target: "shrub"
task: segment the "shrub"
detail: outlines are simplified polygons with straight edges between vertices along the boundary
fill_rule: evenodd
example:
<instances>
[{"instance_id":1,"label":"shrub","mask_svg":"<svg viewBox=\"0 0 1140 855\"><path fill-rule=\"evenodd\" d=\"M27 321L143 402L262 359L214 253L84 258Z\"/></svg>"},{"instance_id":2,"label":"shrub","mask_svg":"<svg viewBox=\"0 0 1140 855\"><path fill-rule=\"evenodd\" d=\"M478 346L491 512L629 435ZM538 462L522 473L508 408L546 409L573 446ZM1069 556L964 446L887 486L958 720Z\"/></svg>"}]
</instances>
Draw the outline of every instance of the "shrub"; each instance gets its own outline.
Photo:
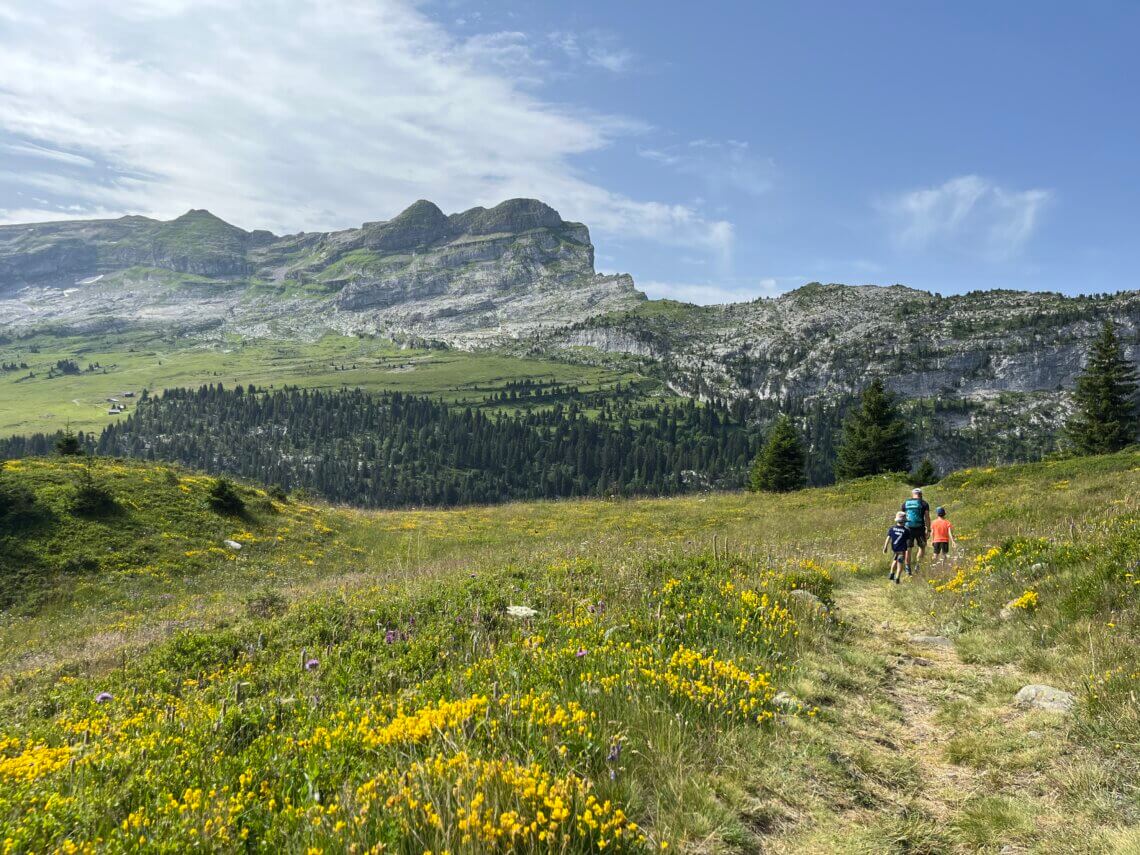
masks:
<instances>
[{"instance_id":1,"label":"shrub","mask_svg":"<svg viewBox=\"0 0 1140 855\"><path fill-rule=\"evenodd\" d=\"M232 482L225 478L217 478L210 487L207 496L207 504L214 510L220 513L236 515L241 513L245 508L245 503Z\"/></svg>"},{"instance_id":2,"label":"shrub","mask_svg":"<svg viewBox=\"0 0 1140 855\"><path fill-rule=\"evenodd\" d=\"M105 515L118 510L118 505L111 491L106 486L95 481L89 470L85 469L81 475L80 480L70 504L70 511L78 516L93 517Z\"/></svg>"},{"instance_id":3,"label":"shrub","mask_svg":"<svg viewBox=\"0 0 1140 855\"><path fill-rule=\"evenodd\" d=\"M35 497L32 491L22 485L13 484L0 480L0 530L16 526L35 516L38 510L35 501Z\"/></svg>"},{"instance_id":4,"label":"shrub","mask_svg":"<svg viewBox=\"0 0 1140 855\"><path fill-rule=\"evenodd\" d=\"M255 618L272 618L282 614L288 609L288 601L283 595L275 591L265 591L249 595L245 601L246 610L248 615Z\"/></svg>"}]
</instances>

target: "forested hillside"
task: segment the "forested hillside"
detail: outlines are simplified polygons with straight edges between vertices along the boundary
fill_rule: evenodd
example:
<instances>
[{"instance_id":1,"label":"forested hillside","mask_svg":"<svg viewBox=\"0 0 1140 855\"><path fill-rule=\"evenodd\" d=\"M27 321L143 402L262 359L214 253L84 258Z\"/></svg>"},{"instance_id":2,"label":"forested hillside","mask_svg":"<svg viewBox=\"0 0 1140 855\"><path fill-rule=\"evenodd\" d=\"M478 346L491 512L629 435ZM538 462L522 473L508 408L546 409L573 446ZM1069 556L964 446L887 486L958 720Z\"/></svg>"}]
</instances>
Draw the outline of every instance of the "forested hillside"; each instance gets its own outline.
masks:
<instances>
[{"instance_id":1,"label":"forested hillside","mask_svg":"<svg viewBox=\"0 0 1140 855\"><path fill-rule=\"evenodd\" d=\"M229 472L288 490L304 488L333 501L373 507L483 503L520 499L641 494L669 495L700 488L740 486L758 443L758 434L727 409L688 402L676 405L619 403L602 396L513 414L452 406L423 397L347 390L333 393L294 389L259 392L253 386L228 389L215 385L192 390L175 390L143 402L127 420L107 427L95 446L100 454L177 462L214 472Z\"/></svg>"}]
</instances>

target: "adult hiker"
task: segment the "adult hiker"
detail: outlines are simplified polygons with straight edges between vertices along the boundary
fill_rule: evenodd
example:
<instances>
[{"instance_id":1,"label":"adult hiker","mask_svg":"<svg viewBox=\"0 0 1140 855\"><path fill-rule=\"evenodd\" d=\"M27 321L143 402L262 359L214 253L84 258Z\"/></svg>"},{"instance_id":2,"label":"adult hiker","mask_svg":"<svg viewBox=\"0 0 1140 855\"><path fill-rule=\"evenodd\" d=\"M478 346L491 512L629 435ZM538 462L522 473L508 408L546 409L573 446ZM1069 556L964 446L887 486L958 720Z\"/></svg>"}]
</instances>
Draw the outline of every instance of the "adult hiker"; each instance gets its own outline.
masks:
<instances>
[{"instance_id":1,"label":"adult hiker","mask_svg":"<svg viewBox=\"0 0 1140 855\"><path fill-rule=\"evenodd\" d=\"M919 565L924 555L931 522L929 505L923 498L923 490L919 487L914 487L911 498L904 501L900 509L906 516L905 525L910 536L910 546L906 568L907 575L918 571Z\"/></svg>"},{"instance_id":2,"label":"adult hiker","mask_svg":"<svg viewBox=\"0 0 1140 855\"><path fill-rule=\"evenodd\" d=\"M931 541L933 546L934 560L944 566L949 560L951 548L956 549L956 542L952 532L953 526L947 518L945 507L938 507L935 511L935 518L931 524Z\"/></svg>"}]
</instances>

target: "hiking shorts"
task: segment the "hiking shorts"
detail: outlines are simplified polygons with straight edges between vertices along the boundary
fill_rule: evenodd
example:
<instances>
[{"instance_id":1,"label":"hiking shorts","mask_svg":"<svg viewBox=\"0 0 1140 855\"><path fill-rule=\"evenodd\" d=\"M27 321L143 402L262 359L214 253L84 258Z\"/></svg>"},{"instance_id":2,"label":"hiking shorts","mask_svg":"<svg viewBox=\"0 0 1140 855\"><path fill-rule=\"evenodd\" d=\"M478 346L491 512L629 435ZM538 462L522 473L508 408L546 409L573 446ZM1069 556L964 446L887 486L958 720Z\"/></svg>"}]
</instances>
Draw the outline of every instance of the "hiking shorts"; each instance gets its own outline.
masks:
<instances>
[{"instance_id":1,"label":"hiking shorts","mask_svg":"<svg viewBox=\"0 0 1140 855\"><path fill-rule=\"evenodd\" d=\"M935 555L944 554L948 554L950 545L949 542L941 541L933 542L933 550Z\"/></svg>"},{"instance_id":2,"label":"hiking shorts","mask_svg":"<svg viewBox=\"0 0 1140 855\"><path fill-rule=\"evenodd\" d=\"M909 529L911 546L916 546L924 549L927 544L927 536L924 528L914 528Z\"/></svg>"},{"instance_id":3,"label":"hiking shorts","mask_svg":"<svg viewBox=\"0 0 1140 855\"><path fill-rule=\"evenodd\" d=\"M904 563L905 565L907 558L907 554L906 550L901 552L893 552L893 559L895 562Z\"/></svg>"}]
</instances>

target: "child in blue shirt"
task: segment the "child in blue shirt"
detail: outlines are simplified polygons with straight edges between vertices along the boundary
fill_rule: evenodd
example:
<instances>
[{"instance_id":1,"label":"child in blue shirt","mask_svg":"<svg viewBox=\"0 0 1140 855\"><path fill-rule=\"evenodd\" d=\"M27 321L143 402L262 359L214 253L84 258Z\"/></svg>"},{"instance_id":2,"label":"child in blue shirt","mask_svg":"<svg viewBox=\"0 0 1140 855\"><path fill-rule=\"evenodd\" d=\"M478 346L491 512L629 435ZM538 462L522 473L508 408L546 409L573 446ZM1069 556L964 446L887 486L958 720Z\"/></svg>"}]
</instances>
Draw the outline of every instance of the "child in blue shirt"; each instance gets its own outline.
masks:
<instances>
[{"instance_id":1,"label":"child in blue shirt","mask_svg":"<svg viewBox=\"0 0 1140 855\"><path fill-rule=\"evenodd\" d=\"M889 548L893 554L893 559L889 576L889 580L899 584L904 570L910 571L907 565L907 554L910 544L910 533L906 525L906 513L901 511L896 514L894 523L888 530L886 539L883 546L883 553L887 552Z\"/></svg>"}]
</instances>

